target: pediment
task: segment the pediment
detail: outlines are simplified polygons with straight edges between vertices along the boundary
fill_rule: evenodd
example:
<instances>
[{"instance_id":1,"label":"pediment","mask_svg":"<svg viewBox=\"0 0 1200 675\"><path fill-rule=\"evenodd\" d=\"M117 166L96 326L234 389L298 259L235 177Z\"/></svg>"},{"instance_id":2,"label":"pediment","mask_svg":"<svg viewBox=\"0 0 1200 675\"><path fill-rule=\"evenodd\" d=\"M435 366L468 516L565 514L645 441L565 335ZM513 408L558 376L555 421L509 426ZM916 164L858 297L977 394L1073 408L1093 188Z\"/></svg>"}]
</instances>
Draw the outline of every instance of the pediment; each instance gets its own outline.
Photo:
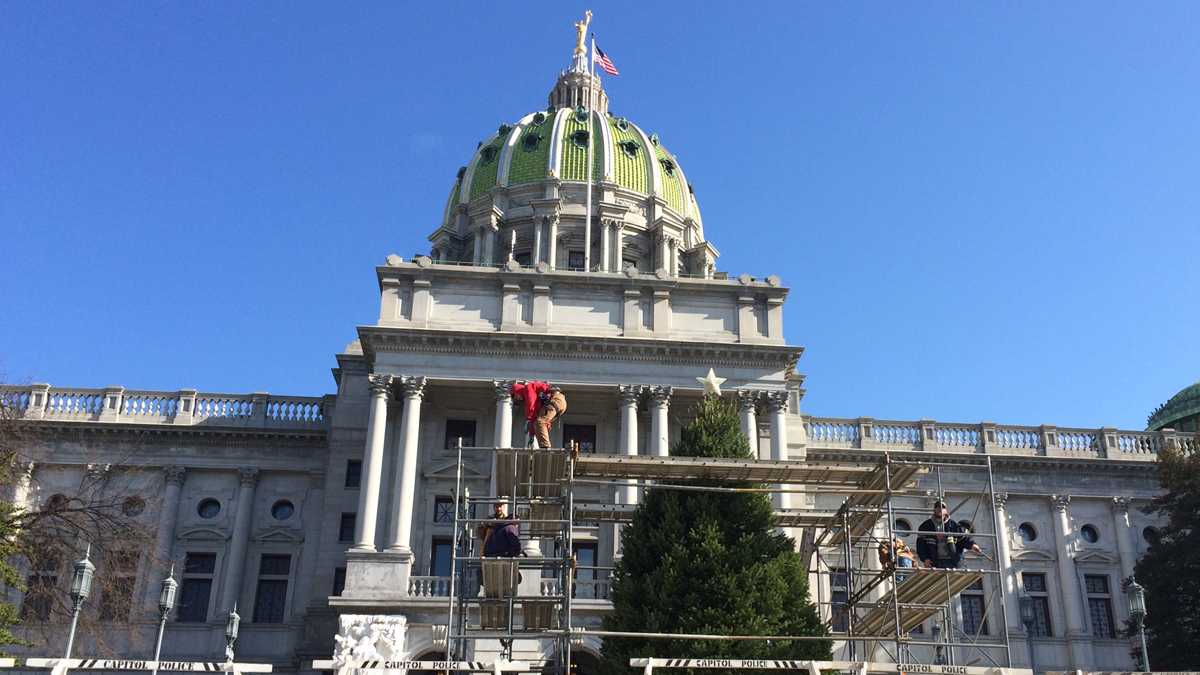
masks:
<instances>
[{"instance_id":1,"label":"pediment","mask_svg":"<svg viewBox=\"0 0 1200 675\"><path fill-rule=\"evenodd\" d=\"M435 465L425 470L422 475L425 478L437 478L456 479L458 474L456 461L447 461ZM463 464L462 475L464 480L481 479L490 478L487 474L481 472L468 464Z\"/></svg>"},{"instance_id":2,"label":"pediment","mask_svg":"<svg viewBox=\"0 0 1200 675\"><path fill-rule=\"evenodd\" d=\"M1053 556L1043 551L1035 549L1026 549L1013 554L1012 559L1022 561L1030 561L1049 562L1054 560Z\"/></svg>"},{"instance_id":3,"label":"pediment","mask_svg":"<svg viewBox=\"0 0 1200 675\"><path fill-rule=\"evenodd\" d=\"M1104 563L1109 564L1114 563L1118 563L1119 559L1106 552L1097 550L1088 550L1078 553L1075 557L1076 563Z\"/></svg>"},{"instance_id":4,"label":"pediment","mask_svg":"<svg viewBox=\"0 0 1200 675\"><path fill-rule=\"evenodd\" d=\"M224 541L228 539L228 535L224 531L210 527L192 527L181 530L178 536L179 539L194 541Z\"/></svg>"},{"instance_id":5,"label":"pediment","mask_svg":"<svg viewBox=\"0 0 1200 675\"><path fill-rule=\"evenodd\" d=\"M296 544L304 542L304 538L302 534L290 528L280 527L262 528L255 532L253 536L254 541L265 543L292 543Z\"/></svg>"}]
</instances>

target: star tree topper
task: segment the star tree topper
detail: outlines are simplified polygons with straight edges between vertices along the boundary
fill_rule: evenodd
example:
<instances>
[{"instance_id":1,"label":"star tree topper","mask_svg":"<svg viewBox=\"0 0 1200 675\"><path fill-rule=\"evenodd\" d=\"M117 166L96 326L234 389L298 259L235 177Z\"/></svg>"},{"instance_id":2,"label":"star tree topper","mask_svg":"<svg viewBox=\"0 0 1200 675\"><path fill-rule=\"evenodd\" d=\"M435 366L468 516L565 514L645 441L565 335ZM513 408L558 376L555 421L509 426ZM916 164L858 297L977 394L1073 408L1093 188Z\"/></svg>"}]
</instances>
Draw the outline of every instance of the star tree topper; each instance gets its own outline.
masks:
<instances>
[{"instance_id":1,"label":"star tree topper","mask_svg":"<svg viewBox=\"0 0 1200 675\"><path fill-rule=\"evenodd\" d=\"M706 395L713 394L717 396L721 395L720 387L728 378L720 378L716 376L714 371L711 367L705 377L696 377L695 379L703 385Z\"/></svg>"}]
</instances>

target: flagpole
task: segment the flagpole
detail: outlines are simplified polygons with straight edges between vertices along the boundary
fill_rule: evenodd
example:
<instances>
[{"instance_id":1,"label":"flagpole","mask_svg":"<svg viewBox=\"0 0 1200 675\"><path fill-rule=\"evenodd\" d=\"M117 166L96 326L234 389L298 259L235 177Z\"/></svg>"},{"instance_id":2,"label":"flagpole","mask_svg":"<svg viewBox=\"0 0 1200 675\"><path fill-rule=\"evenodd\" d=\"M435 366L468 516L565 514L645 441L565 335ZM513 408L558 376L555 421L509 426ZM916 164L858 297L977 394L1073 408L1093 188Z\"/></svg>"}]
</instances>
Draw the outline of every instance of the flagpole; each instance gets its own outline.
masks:
<instances>
[{"instance_id":1,"label":"flagpole","mask_svg":"<svg viewBox=\"0 0 1200 675\"><path fill-rule=\"evenodd\" d=\"M594 141L592 113L592 99L594 95L595 79L594 69L595 57L595 41L593 35L591 40L589 58L589 85L587 89L588 94L586 102L588 129L587 167L586 172L587 179L586 198L585 245L585 271L590 273L592 205L592 191L593 147Z\"/></svg>"}]
</instances>

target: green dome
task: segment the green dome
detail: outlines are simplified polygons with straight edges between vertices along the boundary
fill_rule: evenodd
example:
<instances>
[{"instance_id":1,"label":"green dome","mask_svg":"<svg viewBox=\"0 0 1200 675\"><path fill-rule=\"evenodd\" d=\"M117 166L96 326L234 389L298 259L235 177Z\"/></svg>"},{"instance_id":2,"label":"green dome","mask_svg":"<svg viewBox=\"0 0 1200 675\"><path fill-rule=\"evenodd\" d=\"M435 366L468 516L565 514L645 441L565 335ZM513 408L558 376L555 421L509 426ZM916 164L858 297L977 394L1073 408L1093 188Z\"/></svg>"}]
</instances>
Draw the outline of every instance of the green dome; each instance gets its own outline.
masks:
<instances>
[{"instance_id":1,"label":"green dome","mask_svg":"<svg viewBox=\"0 0 1200 675\"><path fill-rule=\"evenodd\" d=\"M1167 428L1173 428L1177 430L1195 430L1200 422L1200 381L1183 389L1158 408L1149 416L1147 429L1152 431Z\"/></svg>"},{"instance_id":2,"label":"green dome","mask_svg":"<svg viewBox=\"0 0 1200 675\"><path fill-rule=\"evenodd\" d=\"M555 179L564 183L587 183L587 149L590 133L594 139L592 177L594 185L615 187L627 197L656 198L680 219L700 222L699 210L691 188L676 157L665 148L656 135L648 134L632 121L597 110L589 114L584 109L552 108L529 113L514 123L501 123L495 133L480 142L470 162L460 169L446 206L443 223L450 223L457 205L468 205L495 192Z\"/></svg>"}]
</instances>

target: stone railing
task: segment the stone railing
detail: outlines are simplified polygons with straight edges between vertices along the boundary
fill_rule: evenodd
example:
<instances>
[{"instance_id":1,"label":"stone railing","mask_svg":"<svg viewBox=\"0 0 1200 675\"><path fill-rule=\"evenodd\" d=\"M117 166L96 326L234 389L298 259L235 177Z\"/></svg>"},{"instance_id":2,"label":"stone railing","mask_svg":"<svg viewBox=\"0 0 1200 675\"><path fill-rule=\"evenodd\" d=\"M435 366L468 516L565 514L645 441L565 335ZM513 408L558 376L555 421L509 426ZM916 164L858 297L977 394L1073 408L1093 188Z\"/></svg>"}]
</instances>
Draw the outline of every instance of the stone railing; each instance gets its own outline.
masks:
<instances>
[{"instance_id":1,"label":"stone railing","mask_svg":"<svg viewBox=\"0 0 1200 675\"><path fill-rule=\"evenodd\" d=\"M431 576L410 576L409 581L408 595L412 597L428 598L449 597L451 577Z\"/></svg>"},{"instance_id":2,"label":"stone railing","mask_svg":"<svg viewBox=\"0 0 1200 675\"><path fill-rule=\"evenodd\" d=\"M1188 452L1200 452L1200 434L1192 432L1160 431L1129 431L1110 428L1092 429L1003 425L987 422L976 424L943 423L931 420L909 421L887 421L868 418L828 418L807 416L804 420L808 446L812 448L955 452L1151 461L1164 449L1173 448Z\"/></svg>"},{"instance_id":3,"label":"stone railing","mask_svg":"<svg viewBox=\"0 0 1200 675\"><path fill-rule=\"evenodd\" d=\"M26 386L0 385L0 400L14 409L21 418L35 420L225 426L292 429L319 429L325 427L325 413L330 397L310 397L276 396L265 393L239 394L203 393L186 389L173 392L128 390L118 386L96 389L52 387L46 384L34 384Z\"/></svg>"},{"instance_id":4,"label":"stone railing","mask_svg":"<svg viewBox=\"0 0 1200 675\"><path fill-rule=\"evenodd\" d=\"M590 600L610 600L611 579L575 579L572 598ZM541 596L556 596L561 594L561 583L556 579L542 579L541 584Z\"/></svg>"}]
</instances>

